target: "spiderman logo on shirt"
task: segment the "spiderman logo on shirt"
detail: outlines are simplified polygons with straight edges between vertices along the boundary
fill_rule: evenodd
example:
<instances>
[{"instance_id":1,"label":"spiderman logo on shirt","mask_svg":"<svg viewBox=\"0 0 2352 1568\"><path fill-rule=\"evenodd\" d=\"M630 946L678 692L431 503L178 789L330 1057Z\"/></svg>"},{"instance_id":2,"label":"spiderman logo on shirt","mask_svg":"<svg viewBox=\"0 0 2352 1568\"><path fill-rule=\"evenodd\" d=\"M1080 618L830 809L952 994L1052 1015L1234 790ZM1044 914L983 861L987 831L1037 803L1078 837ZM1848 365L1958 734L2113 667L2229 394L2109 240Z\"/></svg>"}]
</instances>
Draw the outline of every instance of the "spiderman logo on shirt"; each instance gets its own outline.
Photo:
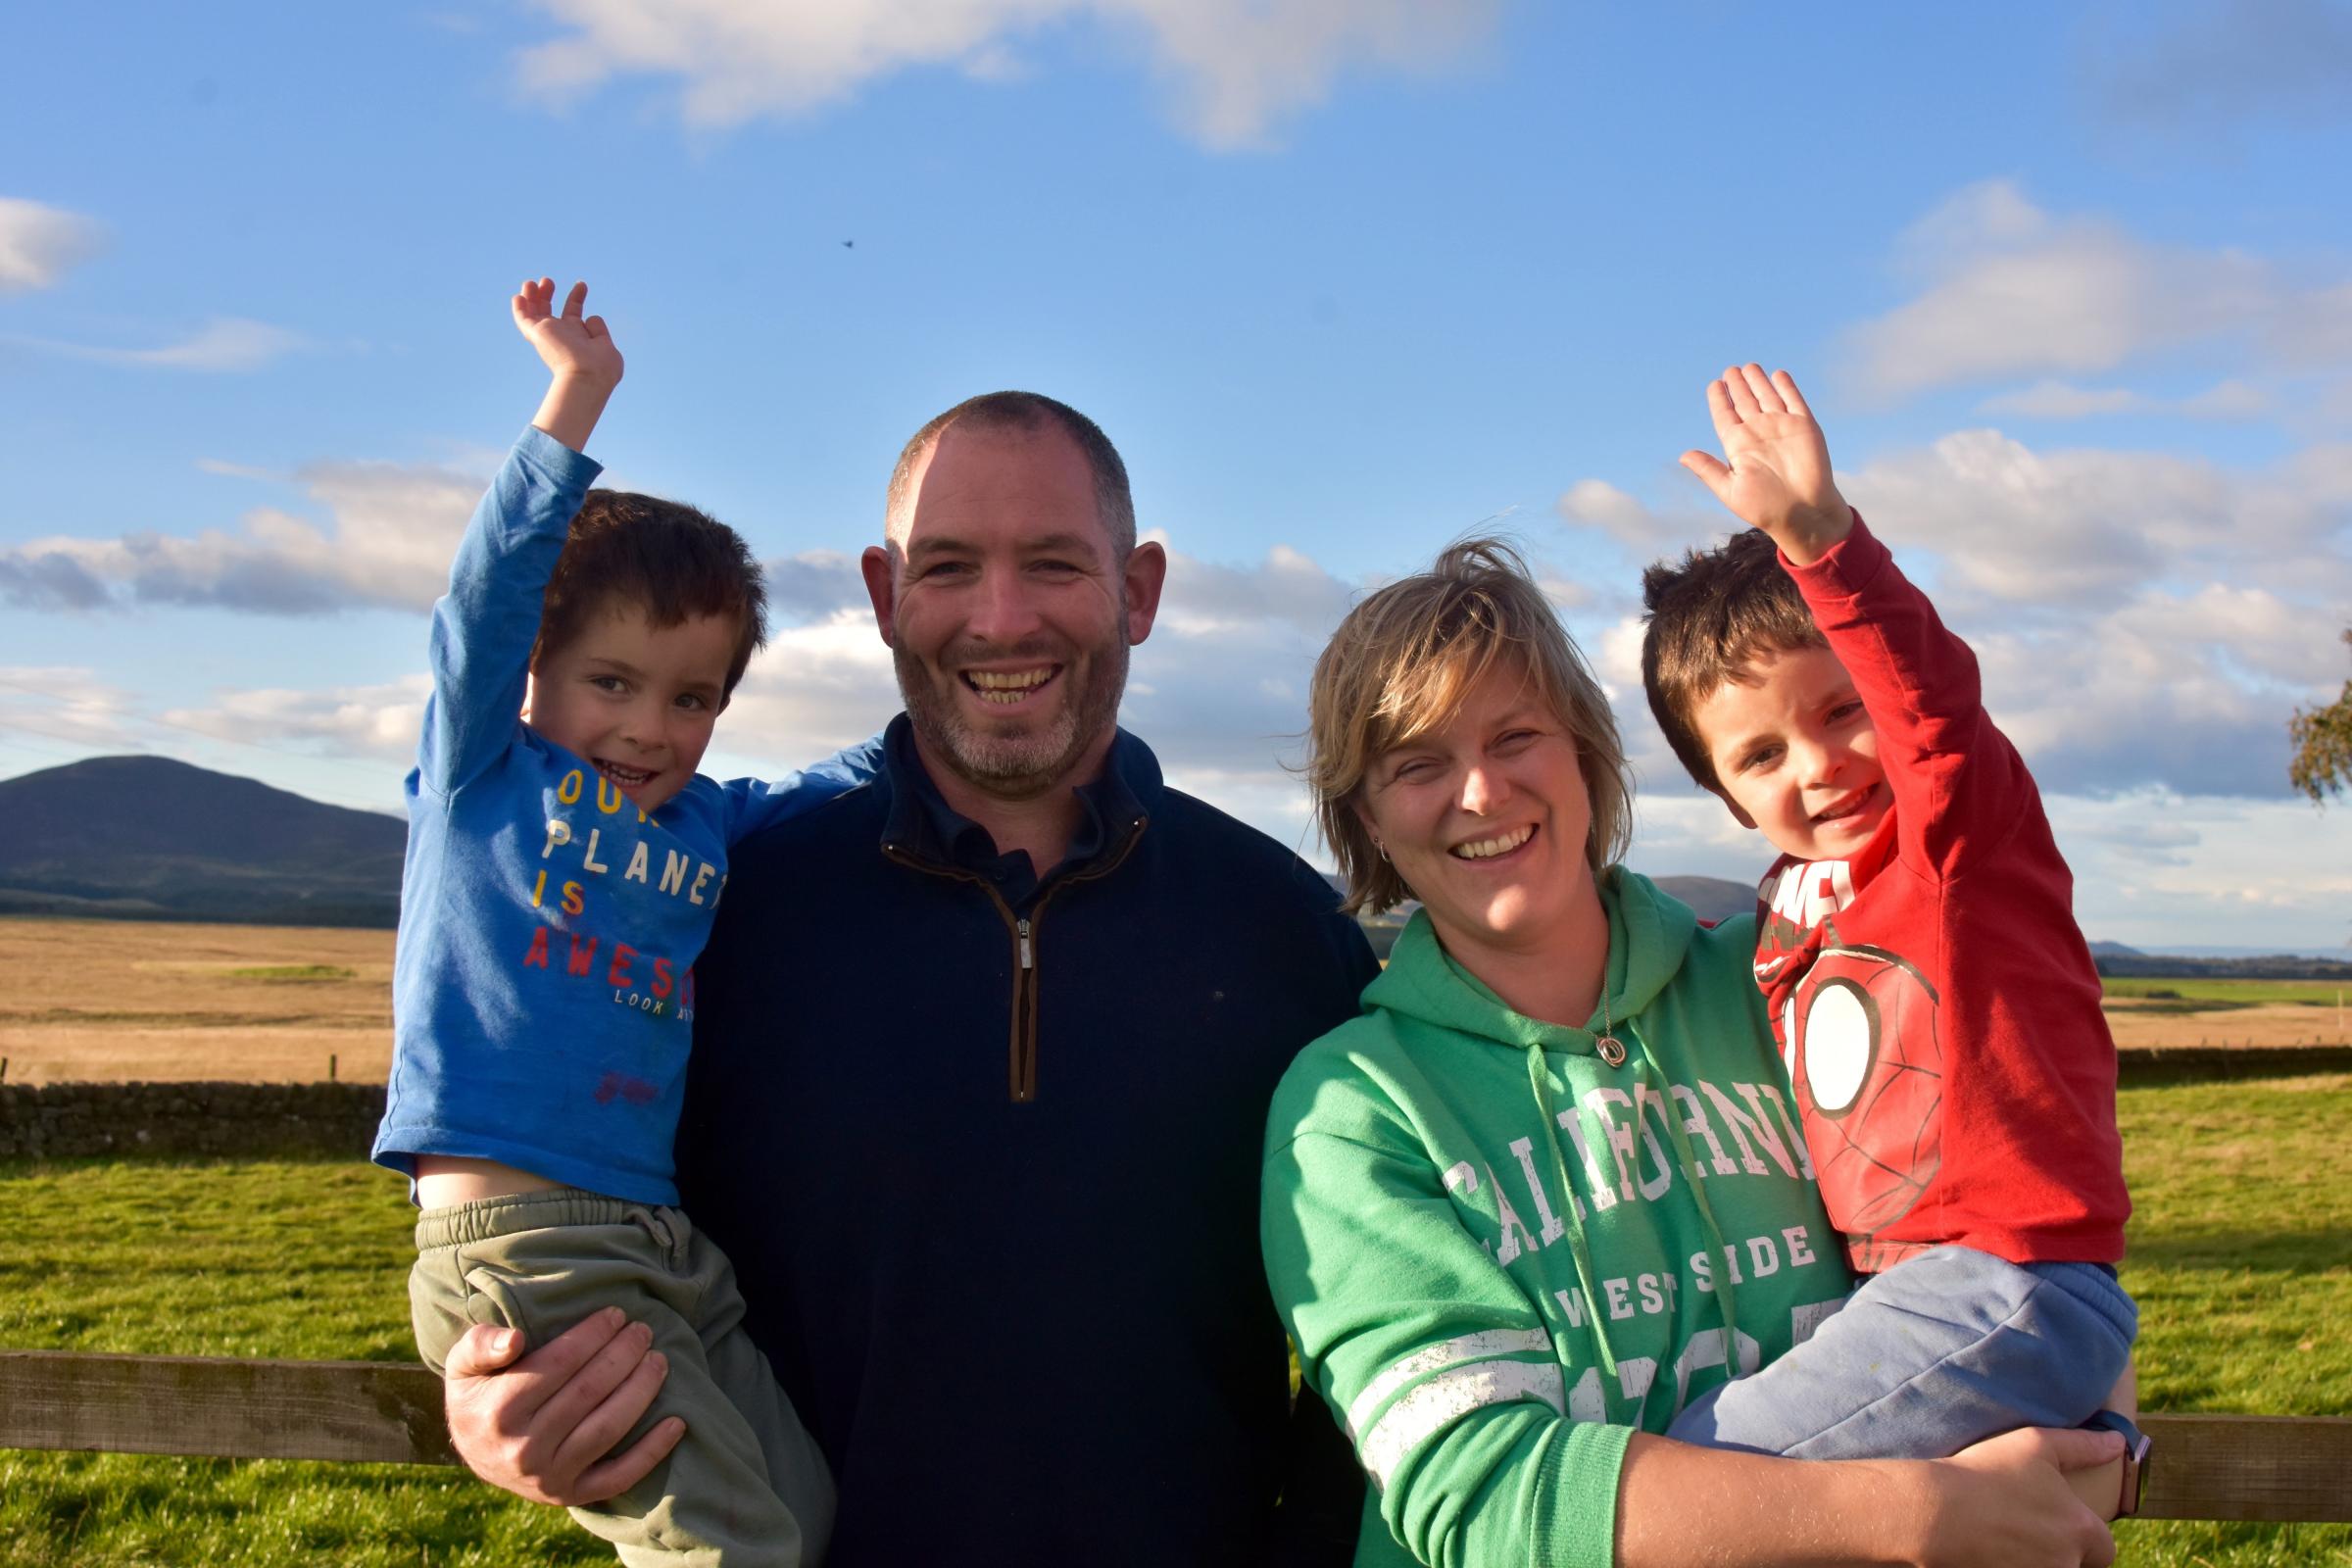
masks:
<instances>
[{"instance_id":1,"label":"spiderman logo on shirt","mask_svg":"<svg viewBox=\"0 0 2352 1568\"><path fill-rule=\"evenodd\" d=\"M1824 945L1788 997L1783 1022L1792 1080L1814 1155L1820 1189L1833 1220L1853 1237L1874 1236L1911 1210L1940 1168L1942 1063L1936 991L1916 966L1891 952L1876 947Z\"/></svg>"}]
</instances>

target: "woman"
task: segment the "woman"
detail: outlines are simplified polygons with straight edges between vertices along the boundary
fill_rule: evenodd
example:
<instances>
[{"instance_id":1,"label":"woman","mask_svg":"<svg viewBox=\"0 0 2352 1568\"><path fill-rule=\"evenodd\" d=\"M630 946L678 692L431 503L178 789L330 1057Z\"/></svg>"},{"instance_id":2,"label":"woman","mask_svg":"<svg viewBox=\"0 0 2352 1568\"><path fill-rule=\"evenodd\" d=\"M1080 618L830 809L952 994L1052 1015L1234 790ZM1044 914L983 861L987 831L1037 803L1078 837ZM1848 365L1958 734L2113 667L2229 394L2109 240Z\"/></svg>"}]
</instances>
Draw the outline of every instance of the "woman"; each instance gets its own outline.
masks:
<instances>
[{"instance_id":1,"label":"woman","mask_svg":"<svg viewBox=\"0 0 2352 1568\"><path fill-rule=\"evenodd\" d=\"M2120 1441L2107 1434L2014 1432L1949 1460L1818 1463L1689 1447L1654 1436L1691 1396L1787 1349L1840 1300L1849 1285L1788 1102L1747 966L1754 932L1745 918L1713 931L1622 866L1631 792L1607 703L1519 560L1505 545L1475 539L1362 603L1337 631L1313 677L1308 777L1354 907L1422 901L1357 1018L1306 1049L1272 1103L1261 1230L1270 1277L1306 1378L1334 1407L1371 1477L1358 1564L2107 1563L2113 1540L2058 1474L2113 1460Z\"/></svg>"}]
</instances>

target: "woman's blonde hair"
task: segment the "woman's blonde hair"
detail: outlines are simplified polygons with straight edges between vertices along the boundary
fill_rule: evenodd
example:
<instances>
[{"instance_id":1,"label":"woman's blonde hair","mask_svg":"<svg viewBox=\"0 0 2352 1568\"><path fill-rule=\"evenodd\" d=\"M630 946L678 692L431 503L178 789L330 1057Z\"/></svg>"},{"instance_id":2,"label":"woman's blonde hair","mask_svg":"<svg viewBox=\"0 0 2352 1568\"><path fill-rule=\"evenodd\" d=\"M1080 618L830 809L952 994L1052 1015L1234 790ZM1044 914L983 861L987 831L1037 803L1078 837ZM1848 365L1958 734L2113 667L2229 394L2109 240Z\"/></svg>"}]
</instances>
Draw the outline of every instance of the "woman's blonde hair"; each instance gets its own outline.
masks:
<instances>
[{"instance_id":1,"label":"woman's blonde hair","mask_svg":"<svg viewBox=\"0 0 2352 1568\"><path fill-rule=\"evenodd\" d=\"M1591 807L1585 856L1596 871L1622 858L1630 841L1632 789L1624 754L1606 699L1516 550L1502 540L1482 537L1459 540L1441 554L1429 571L1388 585L1369 596L1347 615L1318 660L1310 690L1307 775L1323 833L1347 884L1344 909L1383 911L1413 894L1380 851L1357 809L1369 771L1380 757L1445 726L1485 673L1500 664L1515 663L1573 740Z\"/></svg>"}]
</instances>

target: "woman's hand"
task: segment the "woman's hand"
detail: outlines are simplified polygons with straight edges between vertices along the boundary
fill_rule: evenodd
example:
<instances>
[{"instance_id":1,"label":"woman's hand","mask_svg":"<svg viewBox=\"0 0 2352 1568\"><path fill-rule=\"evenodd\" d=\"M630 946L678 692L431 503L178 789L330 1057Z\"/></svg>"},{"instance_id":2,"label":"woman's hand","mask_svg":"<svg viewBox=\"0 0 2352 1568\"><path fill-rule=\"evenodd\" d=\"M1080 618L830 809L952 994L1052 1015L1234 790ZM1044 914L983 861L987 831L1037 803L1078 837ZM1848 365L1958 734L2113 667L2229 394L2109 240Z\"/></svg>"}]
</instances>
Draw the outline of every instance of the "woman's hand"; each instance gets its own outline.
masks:
<instances>
[{"instance_id":1,"label":"woman's hand","mask_svg":"<svg viewBox=\"0 0 2352 1568\"><path fill-rule=\"evenodd\" d=\"M666 1373L666 1358L651 1350L651 1329L628 1320L618 1308L607 1308L517 1360L523 1338L518 1332L474 1325L452 1348L445 1367L445 1411L453 1445L477 1477L529 1500L572 1506L602 1501L630 1489L662 1461L685 1434L682 1419L666 1418L622 1454L604 1457L648 1410Z\"/></svg>"},{"instance_id":2,"label":"woman's hand","mask_svg":"<svg viewBox=\"0 0 2352 1568\"><path fill-rule=\"evenodd\" d=\"M1998 1568L2004 1564L2023 1568L2103 1568L2115 1560L2116 1547L2110 1530L2078 1496L2066 1478L2071 1474L2095 1469L2120 1459L2124 1439L2112 1432L2026 1428L1985 1440L1945 1460L1932 1461L1922 1523L1926 1530L1920 1561L1934 1568Z\"/></svg>"}]
</instances>

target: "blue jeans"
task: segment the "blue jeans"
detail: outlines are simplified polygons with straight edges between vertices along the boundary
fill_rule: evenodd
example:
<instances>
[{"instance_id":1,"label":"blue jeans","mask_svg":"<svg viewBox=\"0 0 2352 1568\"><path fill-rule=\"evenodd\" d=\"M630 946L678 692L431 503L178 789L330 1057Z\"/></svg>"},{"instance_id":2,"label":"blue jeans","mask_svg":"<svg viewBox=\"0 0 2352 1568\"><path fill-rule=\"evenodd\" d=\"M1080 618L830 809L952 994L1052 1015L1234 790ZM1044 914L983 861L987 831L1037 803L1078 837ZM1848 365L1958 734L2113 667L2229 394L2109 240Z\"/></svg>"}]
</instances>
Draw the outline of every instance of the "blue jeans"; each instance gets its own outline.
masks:
<instances>
[{"instance_id":1,"label":"blue jeans","mask_svg":"<svg viewBox=\"0 0 2352 1568\"><path fill-rule=\"evenodd\" d=\"M1975 1442L2021 1426L2077 1427L2098 1413L2126 1366L2136 1329L2136 1308L2108 1269L2085 1263L2014 1264L1970 1248L1935 1248L1864 1281L1810 1338L1768 1366L1709 1392L1680 1413L1666 1436L1701 1446L1811 1458L1944 1457Z\"/></svg>"}]
</instances>

